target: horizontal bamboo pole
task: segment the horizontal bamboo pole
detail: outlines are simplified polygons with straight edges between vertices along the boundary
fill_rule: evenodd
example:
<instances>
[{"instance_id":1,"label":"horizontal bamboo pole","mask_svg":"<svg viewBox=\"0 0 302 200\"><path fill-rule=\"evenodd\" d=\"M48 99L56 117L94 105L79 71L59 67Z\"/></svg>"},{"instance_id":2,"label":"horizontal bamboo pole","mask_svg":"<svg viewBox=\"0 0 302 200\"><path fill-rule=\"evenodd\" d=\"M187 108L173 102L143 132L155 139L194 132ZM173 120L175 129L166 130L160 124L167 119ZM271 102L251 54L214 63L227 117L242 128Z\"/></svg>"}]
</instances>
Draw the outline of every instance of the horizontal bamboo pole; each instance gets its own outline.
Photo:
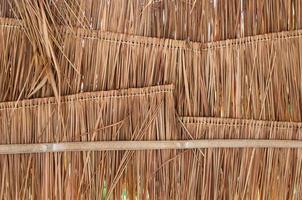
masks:
<instances>
[{"instance_id":1,"label":"horizontal bamboo pole","mask_svg":"<svg viewBox=\"0 0 302 200\"><path fill-rule=\"evenodd\" d=\"M163 141L112 141L90 142L75 142L53 143L27 144L16 144L0 145L0 154L15 154L38 153L63 152L86 151L96 151L131 150L147 150L170 149L185 149L220 148L302 148L302 140L274 140L240 139L212 139L210 140L185 140Z\"/></svg>"}]
</instances>

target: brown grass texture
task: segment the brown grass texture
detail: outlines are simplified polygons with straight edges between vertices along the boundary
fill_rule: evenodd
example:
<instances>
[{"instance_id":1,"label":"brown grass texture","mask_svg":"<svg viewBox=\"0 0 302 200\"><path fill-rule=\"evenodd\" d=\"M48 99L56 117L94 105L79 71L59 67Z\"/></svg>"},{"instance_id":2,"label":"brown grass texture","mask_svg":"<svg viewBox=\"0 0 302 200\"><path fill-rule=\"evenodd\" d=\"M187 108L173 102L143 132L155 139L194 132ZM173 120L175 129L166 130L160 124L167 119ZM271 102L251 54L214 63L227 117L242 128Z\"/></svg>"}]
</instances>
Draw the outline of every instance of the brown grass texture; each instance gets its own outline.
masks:
<instances>
[{"instance_id":1,"label":"brown grass texture","mask_svg":"<svg viewBox=\"0 0 302 200\"><path fill-rule=\"evenodd\" d=\"M176 107L179 115L196 116L208 116L293 121L301 121L301 60L300 48L302 44L301 31L296 31L256 36L240 39L203 44L172 40L165 40L150 38L76 29L71 30L66 27L59 29L64 33L61 38L63 42L58 45L61 49L55 49L54 59L45 55L41 46L41 53L30 46L28 41L19 28L15 28L16 22L4 25L0 30L2 43L5 48L0 53L2 64L1 92L2 100L15 100L21 98L28 98L54 95L59 89L62 96L79 92L149 86L160 84L174 83L176 87ZM24 68L24 64L30 67Z\"/></svg>"},{"instance_id":2,"label":"brown grass texture","mask_svg":"<svg viewBox=\"0 0 302 200\"><path fill-rule=\"evenodd\" d=\"M301 149L205 149L198 151L185 151L172 162L178 163L182 163L181 169L186 171L186 173L182 173L184 182L179 186L182 188L188 188L183 195L183 199L301 199L302 182L301 173L302 158ZM247 120L235 119L185 117L180 119L182 126L182 133L184 138L205 139L259 139L302 139L302 123L294 123L270 121Z\"/></svg>"},{"instance_id":3,"label":"brown grass texture","mask_svg":"<svg viewBox=\"0 0 302 200\"><path fill-rule=\"evenodd\" d=\"M145 36L206 42L229 39L281 31L296 30L302 28L302 2L298 0L196 0L133 0L129 1L119 0L110 1L104 0L44 0L40 1L30 0L18 0L17 3L24 2L32 5L38 2L46 5L48 13L50 13L58 24L78 27ZM10 6L17 7L12 0L0 0L0 17L19 17Z\"/></svg>"},{"instance_id":4,"label":"brown grass texture","mask_svg":"<svg viewBox=\"0 0 302 200\"><path fill-rule=\"evenodd\" d=\"M0 144L6 144L77 141L204 139L301 139L302 101L302 53L302 4L300 0L221 0L174 0L133 0L129 1L119 0L40 0L0 0ZM0 199L219 199L301 199L301 149L223 149L121 151L57 153L0 156Z\"/></svg>"},{"instance_id":5,"label":"brown grass texture","mask_svg":"<svg viewBox=\"0 0 302 200\"><path fill-rule=\"evenodd\" d=\"M0 110L1 144L26 143L92 141L125 140L168 140L175 139L175 120L173 98L171 85L141 88L113 91L85 93L61 98L61 112L58 114L58 106L55 98L45 98L21 101L18 103L14 102L0 103ZM161 168L164 162L175 155L175 150L165 151L142 151L88 152L33 154L21 155L0 155L0 199L100 199L107 196L114 199L119 199L125 190L130 199L150 196L152 198L159 197L167 199L170 191L177 191L171 183L177 181L167 177L175 173L168 168Z\"/></svg>"}]
</instances>

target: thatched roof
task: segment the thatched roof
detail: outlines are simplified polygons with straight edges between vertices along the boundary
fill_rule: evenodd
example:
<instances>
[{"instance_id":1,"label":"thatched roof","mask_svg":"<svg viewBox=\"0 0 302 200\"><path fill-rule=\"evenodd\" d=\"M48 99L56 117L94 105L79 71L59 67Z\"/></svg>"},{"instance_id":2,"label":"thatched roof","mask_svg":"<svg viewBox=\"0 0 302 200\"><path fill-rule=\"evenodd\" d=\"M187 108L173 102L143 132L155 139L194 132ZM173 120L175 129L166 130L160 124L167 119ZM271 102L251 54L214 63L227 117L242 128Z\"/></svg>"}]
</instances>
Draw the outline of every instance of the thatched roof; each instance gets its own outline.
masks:
<instances>
[{"instance_id":1,"label":"thatched roof","mask_svg":"<svg viewBox=\"0 0 302 200\"><path fill-rule=\"evenodd\" d=\"M0 199L302 199L302 193L302 63L302 2L298 0L268 0L264 1L242 0L221 1L217 0L112 0L0 0Z\"/></svg>"}]
</instances>

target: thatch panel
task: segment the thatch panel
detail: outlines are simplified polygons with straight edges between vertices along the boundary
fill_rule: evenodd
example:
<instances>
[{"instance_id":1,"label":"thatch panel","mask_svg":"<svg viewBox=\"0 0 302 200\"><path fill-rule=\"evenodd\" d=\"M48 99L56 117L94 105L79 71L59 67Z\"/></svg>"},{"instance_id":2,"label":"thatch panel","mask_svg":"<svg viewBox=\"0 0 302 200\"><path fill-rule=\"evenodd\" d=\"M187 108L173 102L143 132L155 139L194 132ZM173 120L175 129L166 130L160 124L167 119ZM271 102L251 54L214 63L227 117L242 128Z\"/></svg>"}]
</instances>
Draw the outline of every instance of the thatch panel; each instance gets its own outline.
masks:
<instances>
[{"instance_id":1,"label":"thatch panel","mask_svg":"<svg viewBox=\"0 0 302 200\"><path fill-rule=\"evenodd\" d=\"M71 199L77 198L84 199L100 198L112 191L113 198L120 198L122 193L127 198L174 199L299 199L302 186L301 171L302 158L299 149L265 149L243 148L237 149L218 149L170 150L127 151L46 153L17 155L0 155L0 167L2 184L0 196L6 199L25 198L31 196L35 199L45 198L56 199L60 198ZM138 89L131 89L116 91L85 93L61 98L60 113L58 116L58 105L55 98L46 98L4 103L0 104L1 129L5 130L2 135L2 144L17 143L27 143L78 141L132 140L137 135L137 140L210 139L267 139L302 140L302 123L236 119L184 117L179 118L179 122L182 132L177 132L174 121L172 89L171 85Z\"/></svg>"},{"instance_id":2,"label":"thatch panel","mask_svg":"<svg viewBox=\"0 0 302 200\"><path fill-rule=\"evenodd\" d=\"M58 142L128 140L166 140L175 139L176 135L173 98L171 85L164 86L78 94L71 96L62 97L59 106L55 98L46 98L4 103L0 103L0 114L1 144L24 144L47 142ZM115 199L120 197L125 191L132 200L134 196L145 198L148 196L169 198L169 191L177 190L171 185L175 180L168 180L174 169L159 169L164 162L175 155L175 151L158 151L142 151L136 152L130 151L98 152L48 153L42 154L0 155L0 199L100 199L104 196L110 196ZM154 174L157 170L158 174Z\"/></svg>"},{"instance_id":3,"label":"thatch panel","mask_svg":"<svg viewBox=\"0 0 302 200\"><path fill-rule=\"evenodd\" d=\"M59 34L58 39L63 42L56 47L56 63L46 72L41 73L41 68L50 68L45 64L35 71L31 71L34 83L24 84L26 88L23 97L27 97L44 95L51 96L59 87L61 96L80 92L84 92L156 85L161 84L174 83L176 87L176 94L177 110L180 115L226 117L300 121L301 117L301 76L301 60L300 49L302 44L301 31L296 31L250 37L241 39L203 44L199 43L189 43L182 41L160 39L100 32L83 29L76 29L70 30L62 27L58 30ZM38 63L53 63L54 61L45 59L43 51L37 53L36 59ZM14 74L10 78L11 88L16 88ZM15 100L16 96L4 100ZM56 68L57 64L60 68L60 73ZM1 31L9 31L7 27ZM7 76L2 80L7 82ZM3 63L4 68L8 63ZM4 42L9 43L9 39Z\"/></svg>"},{"instance_id":4,"label":"thatch panel","mask_svg":"<svg viewBox=\"0 0 302 200\"><path fill-rule=\"evenodd\" d=\"M44 7L48 14L49 18L54 18L56 24L107 31L145 36L206 42L237 38L254 35L282 31L302 29L302 5L300 0L268 0L262 1L246 0L198 0L163 0L159 1L153 0L133 0L129 1L119 0L110 1L104 0L59 0L55 1L49 0L37 1L29 0L15 1L22 6L34 7L38 3ZM17 8L12 0L0 0L0 17L18 17Z\"/></svg>"},{"instance_id":5,"label":"thatch panel","mask_svg":"<svg viewBox=\"0 0 302 200\"><path fill-rule=\"evenodd\" d=\"M300 149L275 149L247 148L240 149L218 148L216 149L203 149L191 151L180 151L179 155L173 162L178 163L181 170L176 176L181 177L180 188L187 188L189 189L181 192L183 199L301 199L302 184L301 173L302 158ZM236 119L210 118L185 118L180 119L181 124L183 129L182 134L184 139L283 139L302 140L302 123L294 123L270 121L244 120Z\"/></svg>"}]
</instances>

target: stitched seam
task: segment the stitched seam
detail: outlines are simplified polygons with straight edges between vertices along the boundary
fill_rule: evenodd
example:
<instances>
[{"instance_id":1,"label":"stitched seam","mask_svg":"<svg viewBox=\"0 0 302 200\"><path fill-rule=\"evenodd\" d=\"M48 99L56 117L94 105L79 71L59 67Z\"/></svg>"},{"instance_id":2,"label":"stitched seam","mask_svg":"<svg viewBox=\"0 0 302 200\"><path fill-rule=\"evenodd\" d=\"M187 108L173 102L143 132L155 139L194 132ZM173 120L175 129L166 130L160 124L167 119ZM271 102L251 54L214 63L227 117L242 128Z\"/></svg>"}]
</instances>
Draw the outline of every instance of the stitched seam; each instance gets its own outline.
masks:
<instances>
[{"instance_id":1,"label":"stitched seam","mask_svg":"<svg viewBox=\"0 0 302 200\"><path fill-rule=\"evenodd\" d=\"M173 89L169 84L168 86L158 86L160 87L155 86L155 88L149 87L151 88L140 88L143 90L150 90L152 91L131 92L130 90L130 94L122 94L110 95L106 96L106 94L101 94L105 92L107 91L95 92L93 92L97 94L83 94L80 96L75 95L65 96L61 96L64 98L60 103L80 102L107 99L117 99L135 97L147 96L161 94L168 93L172 93ZM35 108L44 105L52 105L57 104L56 99L55 97L51 97L47 98L35 99L25 100L18 102L17 106L15 108L15 102L8 102L0 104L0 111L10 109L22 109ZM159 88L161 87L170 87L172 88ZM112 91L108 91L111 92L115 91L119 92L118 90L114 90ZM123 92L127 93L127 90L123 90ZM82 97L80 97L84 95L86 96ZM34 101L36 102L31 102Z\"/></svg>"},{"instance_id":2,"label":"stitched seam","mask_svg":"<svg viewBox=\"0 0 302 200\"><path fill-rule=\"evenodd\" d=\"M226 44L212 44L206 43L205 42L204 47L196 48L186 48L172 45L156 44L145 41L146 42L132 41L122 39L116 40L102 36L87 36L80 33L73 34L64 30L62 33L73 37L77 37L87 39L93 39L97 40L98 39L107 42L122 44L126 44L132 46L150 46L160 48L166 48L174 50L181 49L179 50L190 51L197 53L202 53L200 52L205 51L219 49L231 47L245 46L249 45L253 43L257 43L274 41L282 39L296 39L301 37L302 35L300 32L292 35L282 35L279 33L280 34L275 37L270 37L268 36L264 38L254 39L253 39L246 41L234 41L234 42L229 40L221 41ZM156 40L158 38L152 38ZM136 36L139 37L143 37L141 36ZM273 33L271 34L275 34L277 33ZM254 37L258 37L260 36L256 36ZM245 39L247 38L243 38L241 39Z\"/></svg>"},{"instance_id":3,"label":"stitched seam","mask_svg":"<svg viewBox=\"0 0 302 200\"><path fill-rule=\"evenodd\" d=\"M231 39L219 41L206 43L196 42L192 42L188 41L186 44L184 40L179 40L156 38L153 37L135 36L125 34L121 34L110 32L111 34L115 34L118 37L135 37L143 39L146 38L149 40L157 40L158 42L167 41L171 43L175 42L179 42L184 43L181 45L200 45L199 49L195 47L187 48L175 45L155 44L151 42L146 41L140 42L142 41L132 41L126 40L122 38L118 39L114 39L103 36L99 34L110 33L105 31L97 30L92 30L77 28L73 28L77 31L71 32L61 27L60 32L69 36L71 36L86 39L98 39L107 42L118 43L123 44L127 44L131 46L149 46L167 48L174 50L177 49L199 53L203 51L232 47L249 45L253 43L266 42L277 40L301 38L302 34L302 30L289 31L270 33L265 34L261 35L249 36L242 38L235 39ZM0 27L15 28L19 28L23 29L21 25L12 25L7 23L5 24L0 24ZM89 33L79 33L79 31L84 31ZM14 24L18 22L16 22L10 22Z\"/></svg>"},{"instance_id":4,"label":"stitched seam","mask_svg":"<svg viewBox=\"0 0 302 200\"><path fill-rule=\"evenodd\" d=\"M247 128L251 127L268 128L286 129L293 128L291 129L296 128L301 129L302 127L302 123L298 122L292 122L264 121L258 120L238 119L232 119L212 118L198 118L192 117L194 118L188 118L184 117L179 119L185 124L193 124L207 126L212 126L210 125L217 126L240 127L247 127Z\"/></svg>"}]
</instances>

